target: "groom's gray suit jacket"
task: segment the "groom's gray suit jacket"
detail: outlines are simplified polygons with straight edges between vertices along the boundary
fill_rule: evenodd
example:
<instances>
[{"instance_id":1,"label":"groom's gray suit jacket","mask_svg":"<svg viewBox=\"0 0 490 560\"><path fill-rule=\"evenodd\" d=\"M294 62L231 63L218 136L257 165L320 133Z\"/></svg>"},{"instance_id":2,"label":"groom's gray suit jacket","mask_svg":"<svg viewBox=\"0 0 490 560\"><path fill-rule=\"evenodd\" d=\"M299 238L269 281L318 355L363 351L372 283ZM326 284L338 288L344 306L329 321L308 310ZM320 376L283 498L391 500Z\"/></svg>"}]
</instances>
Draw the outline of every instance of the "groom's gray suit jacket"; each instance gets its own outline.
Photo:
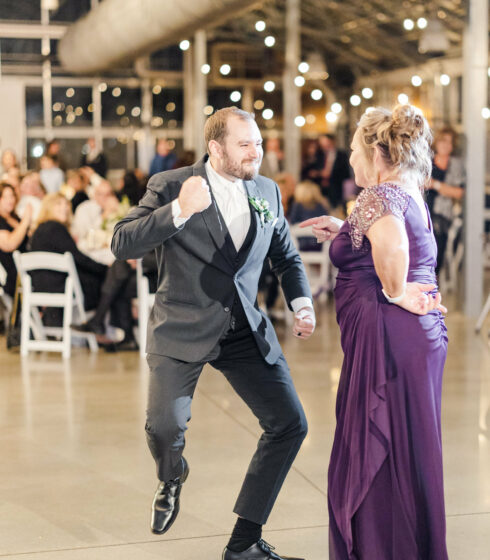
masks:
<instances>
[{"instance_id":1,"label":"groom's gray suit jacket","mask_svg":"<svg viewBox=\"0 0 490 560\"><path fill-rule=\"evenodd\" d=\"M297 297L312 297L301 259L290 238L289 228L282 209L280 191L273 181L261 176L244 183L249 196L267 199L277 222L262 225L259 214L251 207L253 238L246 255L239 262L230 256L228 231L214 200L206 210L191 217L181 229L176 228L173 221L171 203L178 196L183 182L193 175L203 176L208 181L205 171L206 157L192 166L156 174L149 181L146 192L138 206L116 225L112 242L112 250L117 259L137 259L155 248L159 272L157 292L148 327L147 352L167 356L187 362L201 362L215 347L230 325L230 316L236 293L240 300L261 353L268 363L273 364L281 354L281 349L271 323L257 305L258 284L265 258L270 258L274 272L279 276L288 305Z\"/></svg>"}]
</instances>

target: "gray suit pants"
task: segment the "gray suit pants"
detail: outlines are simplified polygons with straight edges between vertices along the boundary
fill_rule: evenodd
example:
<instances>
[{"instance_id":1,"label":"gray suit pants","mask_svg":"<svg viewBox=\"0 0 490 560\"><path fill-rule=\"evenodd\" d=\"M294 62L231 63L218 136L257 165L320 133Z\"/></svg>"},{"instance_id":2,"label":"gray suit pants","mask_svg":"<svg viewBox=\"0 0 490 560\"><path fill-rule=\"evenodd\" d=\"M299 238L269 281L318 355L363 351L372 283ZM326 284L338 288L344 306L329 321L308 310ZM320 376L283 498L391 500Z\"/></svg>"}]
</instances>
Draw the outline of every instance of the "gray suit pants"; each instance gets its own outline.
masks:
<instances>
[{"instance_id":1,"label":"gray suit pants","mask_svg":"<svg viewBox=\"0 0 490 560\"><path fill-rule=\"evenodd\" d=\"M196 385L204 365L208 363L222 372L237 393L249 407L258 420L263 431L250 464L234 509L236 514L256 523L265 524L285 478L307 432L307 424L303 409L293 384L287 364L283 354L274 365L268 365L260 354L250 329L246 327L236 331L230 331L211 354L203 362L189 363L161 355L149 354L150 379L146 429L148 443L156 463L158 479L168 481L182 475L182 454L185 444L184 434L191 415L191 404Z\"/></svg>"}]
</instances>

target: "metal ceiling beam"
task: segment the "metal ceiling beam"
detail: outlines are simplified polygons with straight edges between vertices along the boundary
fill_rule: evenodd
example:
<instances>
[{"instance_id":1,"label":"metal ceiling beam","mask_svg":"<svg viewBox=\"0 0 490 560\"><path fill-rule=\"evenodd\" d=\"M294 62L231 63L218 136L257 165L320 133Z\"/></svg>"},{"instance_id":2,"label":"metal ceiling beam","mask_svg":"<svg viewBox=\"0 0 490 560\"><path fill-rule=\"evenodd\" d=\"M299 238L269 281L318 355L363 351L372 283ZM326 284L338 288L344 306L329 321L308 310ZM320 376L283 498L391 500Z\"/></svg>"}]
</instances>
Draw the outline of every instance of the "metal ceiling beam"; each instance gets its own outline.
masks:
<instances>
[{"instance_id":1,"label":"metal ceiling beam","mask_svg":"<svg viewBox=\"0 0 490 560\"><path fill-rule=\"evenodd\" d=\"M20 22L14 23L0 23L0 38L27 39L40 39L44 38L55 39L61 39L65 34L69 26L56 24L45 25Z\"/></svg>"}]
</instances>

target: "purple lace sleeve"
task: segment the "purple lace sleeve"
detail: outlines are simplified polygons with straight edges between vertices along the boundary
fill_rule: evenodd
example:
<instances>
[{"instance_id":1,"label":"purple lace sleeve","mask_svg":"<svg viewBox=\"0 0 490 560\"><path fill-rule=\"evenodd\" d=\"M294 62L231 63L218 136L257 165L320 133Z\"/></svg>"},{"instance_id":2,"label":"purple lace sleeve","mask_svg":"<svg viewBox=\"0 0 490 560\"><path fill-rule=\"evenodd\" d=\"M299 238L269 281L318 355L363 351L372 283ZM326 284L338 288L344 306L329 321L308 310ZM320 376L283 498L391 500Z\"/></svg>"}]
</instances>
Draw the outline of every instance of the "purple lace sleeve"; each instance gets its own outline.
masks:
<instances>
[{"instance_id":1,"label":"purple lace sleeve","mask_svg":"<svg viewBox=\"0 0 490 560\"><path fill-rule=\"evenodd\" d=\"M410 195L395 185L385 184L373 187L364 189L358 197L353 210L347 220L350 225L350 233L352 244L354 250L359 250L363 247L364 238L371 225L385 215L393 215L403 221L410 201Z\"/></svg>"}]
</instances>

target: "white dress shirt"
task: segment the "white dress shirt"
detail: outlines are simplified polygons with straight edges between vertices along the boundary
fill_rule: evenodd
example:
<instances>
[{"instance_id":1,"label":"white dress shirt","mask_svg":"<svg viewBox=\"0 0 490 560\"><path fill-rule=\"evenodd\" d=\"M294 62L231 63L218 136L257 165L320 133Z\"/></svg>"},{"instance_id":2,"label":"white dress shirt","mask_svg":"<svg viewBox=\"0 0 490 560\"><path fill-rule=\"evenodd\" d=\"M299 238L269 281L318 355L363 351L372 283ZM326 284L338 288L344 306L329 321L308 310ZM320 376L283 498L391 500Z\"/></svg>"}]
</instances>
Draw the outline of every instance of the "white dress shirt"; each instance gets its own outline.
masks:
<instances>
[{"instance_id":1,"label":"white dress shirt","mask_svg":"<svg viewBox=\"0 0 490 560\"><path fill-rule=\"evenodd\" d=\"M205 164L206 173L210 183L210 187L237 251L239 251L248 233L251 221L250 208L248 200L248 195L242 180L238 179L231 181L227 179L215 171L209 159ZM180 218L181 211L178 199L175 199L172 203L172 214L175 226L180 229L186 222L190 218ZM291 306L295 313L304 307L313 307L311 300L307 297L299 297L291 301Z\"/></svg>"},{"instance_id":2,"label":"white dress shirt","mask_svg":"<svg viewBox=\"0 0 490 560\"><path fill-rule=\"evenodd\" d=\"M96 230L101 229L103 220L102 217L102 209L99 204L92 200L88 200L81 203L76 209L73 219L71 230L73 234L76 237L78 244L88 236L90 230Z\"/></svg>"}]
</instances>

